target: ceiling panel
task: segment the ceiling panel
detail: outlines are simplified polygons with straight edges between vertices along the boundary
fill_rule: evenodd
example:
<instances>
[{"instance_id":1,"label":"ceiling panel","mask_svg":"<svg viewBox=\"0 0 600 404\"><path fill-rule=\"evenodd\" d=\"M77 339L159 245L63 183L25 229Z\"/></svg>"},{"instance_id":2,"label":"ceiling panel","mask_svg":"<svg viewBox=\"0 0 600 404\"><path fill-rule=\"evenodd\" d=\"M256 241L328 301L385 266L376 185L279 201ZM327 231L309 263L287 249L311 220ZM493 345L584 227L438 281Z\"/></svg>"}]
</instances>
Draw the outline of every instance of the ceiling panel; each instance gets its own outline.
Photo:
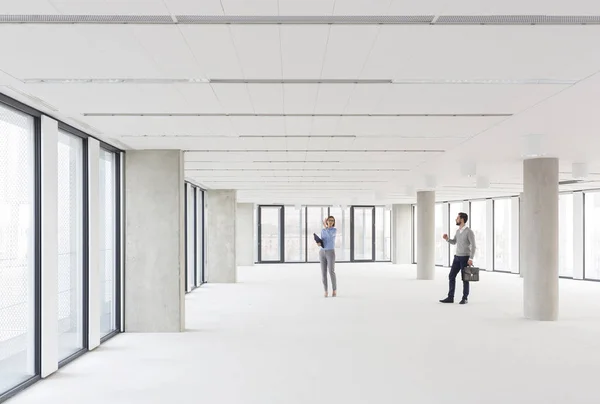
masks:
<instances>
[{"instance_id":1,"label":"ceiling panel","mask_svg":"<svg viewBox=\"0 0 600 404\"><path fill-rule=\"evenodd\" d=\"M321 78L326 79L355 79L359 77L378 34L380 27L372 25L357 26L343 25L332 25L331 27Z\"/></svg>"},{"instance_id":2,"label":"ceiling panel","mask_svg":"<svg viewBox=\"0 0 600 404\"><path fill-rule=\"evenodd\" d=\"M286 114L303 113L314 113L317 99L319 92L319 85L289 84L284 84L284 110Z\"/></svg>"},{"instance_id":3,"label":"ceiling panel","mask_svg":"<svg viewBox=\"0 0 600 404\"><path fill-rule=\"evenodd\" d=\"M140 77L149 78L160 77L160 72L153 60L140 45L130 27L125 25L108 26L98 25L42 25L0 24L0 36L4 38L14 38L14 40L0 42L0 64L3 70L19 78L121 78Z\"/></svg>"},{"instance_id":4,"label":"ceiling panel","mask_svg":"<svg viewBox=\"0 0 600 404\"><path fill-rule=\"evenodd\" d=\"M175 117L154 117L150 116L112 117L84 117L80 119L102 130L107 133L118 135L196 135L211 134L230 135L235 133L235 132L228 117L187 117L183 116Z\"/></svg>"},{"instance_id":5,"label":"ceiling panel","mask_svg":"<svg viewBox=\"0 0 600 404\"><path fill-rule=\"evenodd\" d=\"M220 0L204 0L200 1L196 0L163 0L171 13L177 15L223 15L223 9Z\"/></svg>"},{"instance_id":6,"label":"ceiling panel","mask_svg":"<svg viewBox=\"0 0 600 404\"><path fill-rule=\"evenodd\" d=\"M325 114L342 114L344 111L354 90L355 84L318 84L318 95L314 110L314 113ZM304 110L304 112L313 112Z\"/></svg>"},{"instance_id":7,"label":"ceiling panel","mask_svg":"<svg viewBox=\"0 0 600 404\"><path fill-rule=\"evenodd\" d=\"M169 78L200 78L198 72L199 68L191 51L179 29L175 26L163 25L156 26L146 25L131 25L131 31L144 50L151 58L164 77Z\"/></svg>"},{"instance_id":8,"label":"ceiling panel","mask_svg":"<svg viewBox=\"0 0 600 404\"><path fill-rule=\"evenodd\" d=\"M284 107L283 84L247 84L247 88L253 105L256 113L284 114Z\"/></svg>"},{"instance_id":9,"label":"ceiling panel","mask_svg":"<svg viewBox=\"0 0 600 404\"><path fill-rule=\"evenodd\" d=\"M282 79L281 57L280 52L281 46L279 36L279 26L275 25L231 25L230 27L236 49L245 79ZM232 78L222 76L219 78Z\"/></svg>"},{"instance_id":10,"label":"ceiling panel","mask_svg":"<svg viewBox=\"0 0 600 404\"><path fill-rule=\"evenodd\" d=\"M316 79L320 78L323 67L323 62L329 37L330 26L324 25L313 25L309 26L301 25L280 25L281 48L283 67L283 77L287 79Z\"/></svg>"},{"instance_id":11,"label":"ceiling panel","mask_svg":"<svg viewBox=\"0 0 600 404\"><path fill-rule=\"evenodd\" d=\"M199 66L199 73L208 78L242 78L243 74L230 31L230 26L226 25L180 25L178 26L194 54Z\"/></svg>"},{"instance_id":12,"label":"ceiling panel","mask_svg":"<svg viewBox=\"0 0 600 404\"><path fill-rule=\"evenodd\" d=\"M392 0L336 0L333 14L342 16L351 15L386 15Z\"/></svg>"},{"instance_id":13,"label":"ceiling panel","mask_svg":"<svg viewBox=\"0 0 600 404\"><path fill-rule=\"evenodd\" d=\"M226 113L253 113L255 112L249 95L247 90L247 86L243 84L242 85L234 84L211 84L212 87L219 101Z\"/></svg>"},{"instance_id":14,"label":"ceiling panel","mask_svg":"<svg viewBox=\"0 0 600 404\"><path fill-rule=\"evenodd\" d=\"M392 90L385 95L376 110L377 113L405 114L410 113L430 114L439 113L445 114L516 113L559 92L567 87L559 85L491 85L469 84L465 85L451 84L427 84L425 85L394 85Z\"/></svg>"},{"instance_id":15,"label":"ceiling panel","mask_svg":"<svg viewBox=\"0 0 600 404\"><path fill-rule=\"evenodd\" d=\"M338 117L314 117L312 123L311 130L311 134L316 135L330 135L336 133L336 129L338 125L340 118Z\"/></svg>"},{"instance_id":16,"label":"ceiling panel","mask_svg":"<svg viewBox=\"0 0 600 404\"><path fill-rule=\"evenodd\" d=\"M279 0L279 15L285 15L314 16L331 15L335 4L336 0Z\"/></svg>"},{"instance_id":17,"label":"ceiling panel","mask_svg":"<svg viewBox=\"0 0 600 404\"><path fill-rule=\"evenodd\" d=\"M417 150L445 150L452 147L455 147L458 143L458 139L422 138L393 138L388 137L384 138L358 137L348 146L354 149L358 149L358 150L371 148L388 149L392 150L396 149ZM338 140L339 143L344 140Z\"/></svg>"},{"instance_id":18,"label":"ceiling panel","mask_svg":"<svg viewBox=\"0 0 600 404\"><path fill-rule=\"evenodd\" d=\"M505 119L505 117L385 117L342 117L337 128L337 134L370 135L390 135L414 137L456 137L461 138L473 135Z\"/></svg>"},{"instance_id":19,"label":"ceiling panel","mask_svg":"<svg viewBox=\"0 0 600 404\"><path fill-rule=\"evenodd\" d=\"M133 1L121 0L111 0L107 1L89 0L66 1L56 0L50 1L58 11L58 14L103 15L107 14L116 15L159 15L170 14L164 3L160 0L137 0Z\"/></svg>"},{"instance_id":20,"label":"ceiling panel","mask_svg":"<svg viewBox=\"0 0 600 404\"><path fill-rule=\"evenodd\" d=\"M224 113L225 111L210 84L174 84L173 86L176 90L183 98L189 107L198 113Z\"/></svg>"},{"instance_id":21,"label":"ceiling panel","mask_svg":"<svg viewBox=\"0 0 600 404\"><path fill-rule=\"evenodd\" d=\"M285 118L286 135L307 135L311 133L312 123L313 117L289 117L289 116Z\"/></svg>"},{"instance_id":22,"label":"ceiling panel","mask_svg":"<svg viewBox=\"0 0 600 404\"><path fill-rule=\"evenodd\" d=\"M285 117L230 117L231 120L239 135L281 135L285 133Z\"/></svg>"},{"instance_id":23,"label":"ceiling panel","mask_svg":"<svg viewBox=\"0 0 600 404\"><path fill-rule=\"evenodd\" d=\"M414 40L424 34L428 35L432 27L396 25L382 26L362 70L361 69L360 79L391 79L395 77L407 60L412 59L431 58L425 54L431 53L428 47L426 53L423 47L419 45L420 41Z\"/></svg>"},{"instance_id":24,"label":"ceiling panel","mask_svg":"<svg viewBox=\"0 0 600 404\"><path fill-rule=\"evenodd\" d=\"M392 90L393 86L389 84L365 85L361 84L359 85L355 85L343 112L346 114L365 114L372 113L380 103L385 94Z\"/></svg>"},{"instance_id":25,"label":"ceiling panel","mask_svg":"<svg viewBox=\"0 0 600 404\"><path fill-rule=\"evenodd\" d=\"M244 0L221 0L226 15L278 15L278 0L256 0L252 1Z\"/></svg>"}]
</instances>

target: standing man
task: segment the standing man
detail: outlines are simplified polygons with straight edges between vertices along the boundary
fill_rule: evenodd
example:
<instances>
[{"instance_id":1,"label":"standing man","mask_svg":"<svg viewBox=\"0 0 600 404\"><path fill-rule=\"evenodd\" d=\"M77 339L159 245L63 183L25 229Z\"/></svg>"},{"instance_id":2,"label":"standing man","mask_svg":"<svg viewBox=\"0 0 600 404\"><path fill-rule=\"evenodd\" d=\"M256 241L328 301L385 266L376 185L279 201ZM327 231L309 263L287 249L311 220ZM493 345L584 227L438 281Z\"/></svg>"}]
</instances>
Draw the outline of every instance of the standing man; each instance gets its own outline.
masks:
<instances>
[{"instance_id":1,"label":"standing man","mask_svg":"<svg viewBox=\"0 0 600 404\"><path fill-rule=\"evenodd\" d=\"M443 239L449 243L457 246L455 255L449 275L449 288L448 297L439 301L442 303L454 303L454 299L456 282L456 276L462 271L464 267L473 265L473 259L475 255L476 247L474 232L466 226L468 219L468 214L460 212L456 219L456 225L460 227L456 232L455 237L450 240L447 234L443 234ZM463 281L463 297L459 304L464 304L468 303L469 287L469 282Z\"/></svg>"}]
</instances>

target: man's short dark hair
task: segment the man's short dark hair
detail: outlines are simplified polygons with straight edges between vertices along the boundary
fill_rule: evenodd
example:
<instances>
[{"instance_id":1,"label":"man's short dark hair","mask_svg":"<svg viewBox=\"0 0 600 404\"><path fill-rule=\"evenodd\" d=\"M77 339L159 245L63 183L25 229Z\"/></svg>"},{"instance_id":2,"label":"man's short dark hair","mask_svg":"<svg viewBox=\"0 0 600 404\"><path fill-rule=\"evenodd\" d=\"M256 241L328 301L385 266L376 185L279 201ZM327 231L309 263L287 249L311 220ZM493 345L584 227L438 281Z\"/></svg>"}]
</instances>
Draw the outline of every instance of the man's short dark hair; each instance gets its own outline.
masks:
<instances>
[{"instance_id":1,"label":"man's short dark hair","mask_svg":"<svg viewBox=\"0 0 600 404\"><path fill-rule=\"evenodd\" d=\"M463 219L464 223L466 224L468 220L468 214L464 213L465 212L461 212L457 215L462 219Z\"/></svg>"}]
</instances>

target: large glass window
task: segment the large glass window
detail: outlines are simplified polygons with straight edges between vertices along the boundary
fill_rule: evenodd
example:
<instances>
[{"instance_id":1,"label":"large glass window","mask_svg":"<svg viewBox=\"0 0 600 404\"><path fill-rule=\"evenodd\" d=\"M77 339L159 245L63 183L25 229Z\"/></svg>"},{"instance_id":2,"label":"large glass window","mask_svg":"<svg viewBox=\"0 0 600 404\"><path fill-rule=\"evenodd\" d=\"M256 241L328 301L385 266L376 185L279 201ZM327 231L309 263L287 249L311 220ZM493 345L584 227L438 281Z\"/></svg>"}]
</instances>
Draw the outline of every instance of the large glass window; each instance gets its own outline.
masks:
<instances>
[{"instance_id":1,"label":"large glass window","mask_svg":"<svg viewBox=\"0 0 600 404\"><path fill-rule=\"evenodd\" d=\"M197 218L196 227L196 242L197 244L196 249L197 253L196 266L196 286L200 286L204 281L204 224L203 220L204 214L204 199L204 193L201 189L197 189L196 196L196 220Z\"/></svg>"},{"instance_id":2,"label":"large glass window","mask_svg":"<svg viewBox=\"0 0 600 404\"><path fill-rule=\"evenodd\" d=\"M335 216L337 232L336 233L336 259L338 262L351 260L350 259L350 208L346 207L332 207L330 210L330 215Z\"/></svg>"},{"instance_id":3,"label":"large glass window","mask_svg":"<svg viewBox=\"0 0 600 404\"><path fill-rule=\"evenodd\" d=\"M417 262L418 251L417 236L418 227L417 212L417 207L415 204L413 207L412 224L413 228L412 229L413 251L413 263Z\"/></svg>"},{"instance_id":4,"label":"large glass window","mask_svg":"<svg viewBox=\"0 0 600 404\"><path fill-rule=\"evenodd\" d=\"M444 239L443 241L442 235L447 232L447 226L444 221L444 209L446 205L442 203L436 203L435 208L435 264L440 266L447 265L448 255L448 244Z\"/></svg>"},{"instance_id":5,"label":"large glass window","mask_svg":"<svg viewBox=\"0 0 600 404\"><path fill-rule=\"evenodd\" d=\"M117 289L117 252L116 248L117 218L117 154L101 148L100 153L99 186L99 196L100 200L99 207L100 247L99 266L100 270L101 328L101 335L106 336L117 329L117 302L118 296Z\"/></svg>"},{"instance_id":6,"label":"large glass window","mask_svg":"<svg viewBox=\"0 0 600 404\"><path fill-rule=\"evenodd\" d=\"M376 245L376 260L381 261L387 261L391 260L391 208L387 207L376 207L376 225L375 223L376 235L375 239Z\"/></svg>"},{"instance_id":7,"label":"large glass window","mask_svg":"<svg viewBox=\"0 0 600 404\"><path fill-rule=\"evenodd\" d=\"M485 200L480 200L471 202L469 219L470 227L473 231L475 235L476 249L476 253L474 261L476 261L475 265L484 270L487 262L487 204Z\"/></svg>"},{"instance_id":8,"label":"large glass window","mask_svg":"<svg viewBox=\"0 0 600 404\"><path fill-rule=\"evenodd\" d=\"M57 256L58 264L57 270L58 280L58 346L59 360L64 359L84 348L83 323L83 178L83 140L60 130L58 137L58 210L57 214L58 232L57 236L58 246Z\"/></svg>"},{"instance_id":9,"label":"large glass window","mask_svg":"<svg viewBox=\"0 0 600 404\"><path fill-rule=\"evenodd\" d=\"M286 262L305 262L305 257L306 236L305 227L305 208L298 206L285 206L285 258Z\"/></svg>"},{"instance_id":10,"label":"large glass window","mask_svg":"<svg viewBox=\"0 0 600 404\"><path fill-rule=\"evenodd\" d=\"M512 200L507 198L503 199L494 200L494 270L510 272L511 268L512 242Z\"/></svg>"},{"instance_id":11,"label":"large glass window","mask_svg":"<svg viewBox=\"0 0 600 404\"><path fill-rule=\"evenodd\" d=\"M260 234L261 252L260 260L264 262L277 262L281 261L281 256L280 239L282 230L281 227L281 206L260 206Z\"/></svg>"},{"instance_id":12,"label":"large glass window","mask_svg":"<svg viewBox=\"0 0 600 404\"><path fill-rule=\"evenodd\" d=\"M186 290L189 291L193 290L195 283L195 220L195 215L196 211L194 203L195 199L195 188L189 184L186 184L186 209L185 213L186 219L186 275L187 279L186 282Z\"/></svg>"},{"instance_id":13,"label":"large glass window","mask_svg":"<svg viewBox=\"0 0 600 404\"><path fill-rule=\"evenodd\" d=\"M456 224L456 219L459 213L463 212L464 208L463 202L453 202L449 204L449 225L448 229L450 237L453 237L458 228ZM450 249L451 262L455 254L456 249L456 245L449 245ZM470 227L470 222L466 224ZM468 213L467 211L463 213Z\"/></svg>"},{"instance_id":14,"label":"large glass window","mask_svg":"<svg viewBox=\"0 0 600 404\"><path fill-rule=\"evenodd\" d=\"M586 192L584 196L585 206L585 278L587 279L600 280L600 192Z\"/></svg>"},{"instance_id":15,"label":"large glass window","mask_svg":"<svg viewBox=\"0 0 600 404\"><path fill-rule=\"evenodd\" d=\"M559 197L559 276L568 277L573 277L574 263L574 259L573 255L574 251L574 231L573 194L561 194Z\"/></svg>"},{"instance_id":16,"label":"large glass window","mask_svg":"<svg viewBox=\"0 0 600 404\"><path fill-rule=\"evenodd\" d=\"M354 243L353 260L361 261L364 260L372 261L374 259L373 240L374 235L373 233L374 207L353 207L353 227Z\"/></svg>"},{"instance_id":17,"label":"large glass window","mask_svg":"<svg viewBox=\"0 0 600 404\"><path fill-rule=\"evenodd\" d=\"M313 233L320 236L323 228L323 222L328 214L328 207L319 207L309 206L307 209L307 218L308 250L308 262L314 262L319 261L319 253L320 247L314 242Z\"/></svg>"},{"instance_id":18,"label":"large glass window","mask_svg":"<svg viewBox=\"0 0 600 404\"><path fill-rule=\"evenodd\" d=\"M35 282L34 255L34 118L0 104L0 393L10 389L33 376L35 372L35 303L34 286Z\"/></svg>"}]
</instances>

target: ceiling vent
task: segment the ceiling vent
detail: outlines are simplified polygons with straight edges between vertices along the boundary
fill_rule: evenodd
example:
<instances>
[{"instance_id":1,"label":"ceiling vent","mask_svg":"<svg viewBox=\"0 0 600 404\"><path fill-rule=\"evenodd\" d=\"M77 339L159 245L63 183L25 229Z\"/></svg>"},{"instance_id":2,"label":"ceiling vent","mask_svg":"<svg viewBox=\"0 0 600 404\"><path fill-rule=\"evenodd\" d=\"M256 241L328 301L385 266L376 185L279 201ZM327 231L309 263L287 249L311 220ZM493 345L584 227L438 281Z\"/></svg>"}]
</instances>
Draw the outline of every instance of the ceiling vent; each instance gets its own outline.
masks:
<instances>
[{"instance_id":1,"label":"ceiling vent","mask_svg":"<svg viewBox=\"0 0 600 404\"><path fill-rule=\"evenodd\" d=\"M69 23L104 24L172 24L174 23L171 17L167 15L157 15L153 16L149 15L0 15L0 23L54 23L65 24Z\"/></svg>"},{"instance_id":2,"label":"ceiling vent","mask_svg":"<svg viewBox=\"0 0 600 404\"><path fill-rule=\"evenodd\" d=\"M190 15L177 15L176 18L180 24L329 24L355 25L366 24L389 24L393 25L428 24L432 23L434 16L212 16Z\"/></svg>"},{"instance_id":3,"label":"ceiling vent","mask_svg":"<svg viewBox=\"0 0 600 404\"><path fill-rule=\"evenodd\" d=\"M558 16L536 15L495 15L493 16L441 16L435 21L435 25L525 25L571 25L594 24L600 24L600 16Z\"/></svg>"}]
</instances>

